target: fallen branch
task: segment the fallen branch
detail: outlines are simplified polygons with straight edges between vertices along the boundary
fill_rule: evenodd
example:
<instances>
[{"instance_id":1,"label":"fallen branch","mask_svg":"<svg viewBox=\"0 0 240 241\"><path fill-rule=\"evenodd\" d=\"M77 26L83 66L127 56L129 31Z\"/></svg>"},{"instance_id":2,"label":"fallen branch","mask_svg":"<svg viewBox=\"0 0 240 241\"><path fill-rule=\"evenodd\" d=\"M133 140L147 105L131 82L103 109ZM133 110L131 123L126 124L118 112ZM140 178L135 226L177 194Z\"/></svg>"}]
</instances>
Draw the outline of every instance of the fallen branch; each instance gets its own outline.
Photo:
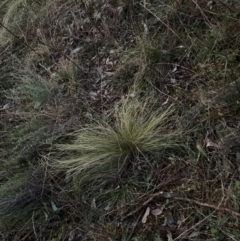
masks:
<instances>
[{"instance_id":1,"label":"fallen branch","mask_svg":"<svg viewBox=\"0 0 240 241\"><path fill-rule=\"evenodd\" d=\"M173 197L173 199L183 201L185 201L189 202L194 203L200 206L211 208L217 211L220 211L227 212L233 216L235 216L240 217L240 213L227 208L220 207L206 203L201 202L187 198L183 197Z\"/></svg>"},{"instance_id":2,"label":"fallen branch","mask_svg":"<svg viewBox=\"0 0 240 241\"><path fill-rule=\"evenodd\" d=\"M162 198L169 199L171 198L175 200L190 202L198 205L203 207L207 207L216 210L214 211L219 211L226 212L232 215L233 216L240 217L240 213L227 208L219 207L221 206L216 206L211 204L205 203L195 200L184 197L182 197L176 194L173 194L166 192L159 191L159 192L152 194L149 199L148 199L140 206L133 211L126 215L123 219L124 220L137 212L147 205L156 198Z\"/></svg>"}]
</instances>

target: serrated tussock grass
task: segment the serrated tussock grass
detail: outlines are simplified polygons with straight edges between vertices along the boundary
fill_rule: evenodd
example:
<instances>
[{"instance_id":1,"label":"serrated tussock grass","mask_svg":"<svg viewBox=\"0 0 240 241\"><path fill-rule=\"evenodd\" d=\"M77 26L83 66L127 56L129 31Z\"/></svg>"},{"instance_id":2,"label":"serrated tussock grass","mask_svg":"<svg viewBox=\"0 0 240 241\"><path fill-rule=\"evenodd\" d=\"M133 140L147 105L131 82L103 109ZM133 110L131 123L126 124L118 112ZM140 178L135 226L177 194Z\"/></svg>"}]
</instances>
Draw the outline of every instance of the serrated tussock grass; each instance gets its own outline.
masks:
<instances>
[{"instance_id":1,"label":"serrated tussock grass","mask_svg":"<svg viewBox=\"0 0 240 241\"><path fill-rule=\"evenodd\" d=\"M22 69L17 70L16 69L14 74L12 74L13 80L15 80L16 81L15 88L12 88L10 92L8 97L9 99L18 100L28 100L32 102L33 106L37 109L45 105L55 97L57 93L58 89L58 85L56 81L49 81L34 71L27 67Z\"/></svg>"},{"instance_id":2,"label":"serrated tussock grass","mask_svg":"<svg viewBox=\"0 0 240 241\"><path fill-rule=\"evenodd\" d=\"M101 174L106 175L106 171L116 175L120 174L128 164L134 160L134 157L141 155L145 158L145 153L157 152L159 153L169 148L179 148L182 135L181 130L173 127L174 123L172 119L175 107L171 106L165 110L159 109L155 109L153 100L147 99L143 101L126 99L121 107L115 109L115 120L111 122L105 121L100 121L96 123L89 124L74 133L75 139L73 144L62 144L57 146L63 157L57 162L57 166L66 170L70 177L77 178L80 183L90 178L102 179Z\"/></svg>"},{"instance_id":3,"label":"serrated tussock grass","mask_svg":"<svg viewBox=\"0 0 240 241\"><path fill-rule=\"evenodd\" d=\"M22 37L27 33L25 33L31 22L38 17L38 14L41 10L46 4L46 1L35 1L19 0L16 0L12 1L2 1L0 4L0 13L2 16L2 23L5 27L0 26L0 46L5 47L8 43L13 41L14 37L9 31L9 30L13 33L18 37Z\"/></svg>"}]
</instances>

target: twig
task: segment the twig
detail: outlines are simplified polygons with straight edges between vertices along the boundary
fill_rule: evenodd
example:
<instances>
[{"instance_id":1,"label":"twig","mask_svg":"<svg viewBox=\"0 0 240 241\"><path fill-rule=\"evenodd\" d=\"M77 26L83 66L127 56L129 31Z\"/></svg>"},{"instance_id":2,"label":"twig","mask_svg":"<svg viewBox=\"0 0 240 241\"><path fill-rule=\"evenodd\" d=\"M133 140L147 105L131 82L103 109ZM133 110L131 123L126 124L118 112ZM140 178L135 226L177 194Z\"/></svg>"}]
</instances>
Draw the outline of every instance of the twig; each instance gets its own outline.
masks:
<instances>
[{"instance_id":1,"label":"twig","mask_svg":"<svg viewBox=\"0 0 240 241\"><path fill-rule=\"evenodd\" d=\"M141 212L138 217L129 235L128 236L127 241L131 240L133 234L135 229L136 229L137 225L137 223L138 223L141 216L142 216L142 212Z\"/></svg>"},{"instance_id":2,"label":"twig","mask_svg":"<svg viewBox=\"0 0 240 241\"><path fill-rule=\"evenodd\" d=\"M190 228L186 230L174 239L173 241L179 240L180 238L190 231L194 229L205 221L209 218L214 214L215 210L213 212L200 221L194 225Z\"/></svg>"},{"instance_id":3,"label":"twig","mask_svg":"<svg viewBox=\"0 0 240 241\"><path fill-rule=\"evenodd\" d=\"M46 169L45 171L46 171L49 176L60 190L61 190L63 194L67 199L70 206L78 215L84 218L84 217L80 211L78 209L73 201L69 196L70 195L67 195L64 189L59 184L53 176L50 171ZM46 159L48 158L46 157L45 157Z\"/></svg>"},{"instance_id":4,"label":"twig","mask_svg":"<svg viewBox=\"0 0 240 241\"><path fill-rule=\"evenodd\" d=\"M28 48L32 51L38 55L40 54L36 52L36 50L31 47L27 42L23 41L13 32L1 22L0 21L0 26L1 26L8 32L22 43ZM63 53L61 54L66 58L81 71L84 72L83 68L78 65L74 60L67 55ZM48 47L48 45L47 44L43 42L46 47Z\"/></svg>"},{"instance_id":5,"label":"twig","mask_svg":"<svg viewBox=\"0 0 240 241\"><path fill-rule=\"evenodd\" d=\"M35 212L33 211L32 217L32 221L33 229L36 239L37 240L38 240L36 231L34 223L34 216Z\"/></svg>"},{"instance_id":6,"label":"twig","mask_svg":"<svg viewBox=\"0 0 240 241\"><path fill-rule=\"evenodd\" d=\"M235 13L235 11L225 3L221 0L217 0L217 1L226 7L231 11Z\"/></svg>"},{"instance_id":7,"label":"twig","mask_svg":"<svg viewBox=\"0 0 240 241\"><path fill-rule=\"evenodd\" d=\"M192 1L200 11L203 17L206 21L208 26L211 28L212 26L211 22L209 20L201 8L195 0L192 0Z\"/></svg>"},{"instance_id":8,"label":"twig","mask_svg":"<svg viewBox=\"0 0 240 241\"><path fill-rule=\"evenodd\" d=\"M183 201L185 201L197 204L197 205L210 208L216 210L216 211L220 211L227 212L233 216L235 216L240 217L240 213L227 208L225 208L218 206L213 205L206 203L201 202L196 200L188 199L190 198L180 197L173 197L173 199Z\"/></svg>"},{"instance_id":9,"label":"twig","mask_svg":"<svg viewBox=\"0 0 240 241\"><path fill-rule=\"evenodd\" d=\"M138 207L133 211L125 216L123 219L123 220L131 216L140 210L144 207L148 205L152 200L157 197L159 198L163 198L167 199L171 198L175 200L184 201L190 202L198 205L203 207L207 207L216 210L214 211L218 211L227 212L233 216L235 216L240 217L240 213L237 212L227 208L224 208L220 207L221 201L220 204L217 206L206 203L183 197L181 197L176 194L172 194L167 192L159 191L159 192L152 194L149 199L146 200L142 205Z\"/></svg>"},{"instance_id":10,"label":"twig","mask_svg":"<svg viewBox=\"0 0 240 241\"><path fill-rule=\"evenodd\" d=\"M176 102L180 104L182 103L170 95L167 94L162 91L152 84L153 83L146 78L146 81L160 93L168 97L169 98L170 98Z\"/></svg>"},{"instance_id":11,"label":"twig","mask_svg":"<svg viewBox=\"0 0 240 241\"><path fill-rule=\"evenodd\" d=\"M207 216L199 222L194 225L190 228L185 231L175 238L174 241L178 240L180 238L191 230L197 227L198 226L213 215L216 211L216 208L212 213ZM224 199L224 195L218 205L219 208L222 203Z\"/></svg>"},{"instance_id":12,"label":"twig","mask_svg":"<svg viewBox=\"0 0 240 241\"><path fill-rule=\"evenodd\" d=\"M139 4L150 13L159 21L173 33L177 38L183 42L183 41L175 31L169 26L164 22L154 13L152 11L142 4Z\"/></svg>"}]
</instances>

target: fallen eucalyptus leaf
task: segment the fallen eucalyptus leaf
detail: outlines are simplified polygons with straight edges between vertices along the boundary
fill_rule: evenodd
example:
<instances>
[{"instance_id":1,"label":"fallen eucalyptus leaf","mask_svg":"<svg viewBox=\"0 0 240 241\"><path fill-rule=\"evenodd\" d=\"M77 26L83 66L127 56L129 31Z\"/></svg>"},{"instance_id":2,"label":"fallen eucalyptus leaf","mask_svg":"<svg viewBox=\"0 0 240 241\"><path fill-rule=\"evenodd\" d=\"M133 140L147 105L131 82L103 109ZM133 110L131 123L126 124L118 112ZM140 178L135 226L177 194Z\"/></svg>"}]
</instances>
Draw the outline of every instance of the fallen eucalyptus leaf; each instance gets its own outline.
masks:
<instances>
[{"instance_id":1,"label":"fallen eucalyptus leaf","mask_svg":"<svg viewBox=\"0 0 240 241\"><path fill-rule=\"evenodd\" d=\"M0 109L1 110L5 110L9 109L11 104L9 103L5 104L2 108L3 109Z\"/></svg>"},{"instance_id":2,"label":"fallen eucalyptus leaf","mask_svg":"<svg viewBox=\"0 0 240 241\"><path fill-rule=\"evenodd\" d=\"M45 218L46 222L48 219L48 215L45 211L44 213Z\"/></svg>"},{"instance_id":3,"label":"fallen eucalyptus leaf","mask_svg":"<svg viewBox=\"0 0 240 241\"><path fill-rule=\"evenodd\" d=\"M74 49L71 54L76 54L78 51L79 53L80 47L78 47Z\"/></svg>"},{"instance_id":4,"label":"fallen eucalyptus leaf","mask_svg":"<svg viewBox=\"0 0 240 241\"><path fill-rule=\"evenodd\" d=\"M170 231L168 229L167 235L168 241L173 241L172 235Z\"/></svg>"},{"instance_id":5,"label":"fallen eucalyptus leaf","mask_svg":"<svg viewBox=\"0 0 240 241\"><path fill-rule=\"evenodd\" d=\"M162 103L162 106L167 104L169 100L169 96L166 101Z\"/></svg>"},{"instance_id":6,"label":"fallen eucalyptus leaf","mask_svg":"<svg viewBox=\"0 0 240 241\"><path fill-rule=\"evenodd\" d=\"M56 205L52 200L51 203L52 209L54 212L58 211L58 209Z\"/></svg>"},{"instance_id":7,"label":"fallen eucalyptus leaf","mask_svg":"<svg viewBox=\"0 0 240 241\"><path fill-rule=\"evenodd\" d=\"M205 143L206 141L206 147L212 147L219 148L219 146L215 143L211 141L209 140L211 139L206 138Z\"/></svg>"},{"instance_id":8,"label":"fallen eucalyptus leaf","mask_svg":"<svg viewBox=\"0 0 240 241\"><path fill-rule=\"evenodd\" d=\"M173 195L169 192L161 192L161 197L166 198L171 198L172 196Z\"/></svg>"},{"instance_id":9,"label":"fallen eucalyptus leaf","mask_svg":"<svg viewBox=\"0 0 240 241\"><path fill-rule=\"evenodd\" d=\"M171 78L170 81L172 84L176 84L177 82L178 81L174 78Z\"/></svg>"},{"instance_id":10,"label":"fallen eucalyptus leaf","mask_svg":"<svg viewBox=\"0 0 240 241\"><path fill-rule=\"evenodd\" d=\"M168 212L165 217L165 218L164 222L162 226L165 226L172 227L175 222L174 220L171 212Z\"/></svg>"},{"instance_id":11,"label":"fallen eucalyptus leaf","mask_svg":"<svg viewBox=\"0 0 240 241\"><path fill-rule=\"evenodd\" d=\"M177 66L175 66L173 70L171 72L173 73L177 71Z\"/></svg>"},{"instance_id":12,"label":"fallen eucalyptus leaf","mask_svg":"<svg viewBox=\"0 0 240 241\"><path fill-rule=\"evenodd\" d=\"M96 201L95 197L92 201L91 206L91 208L96 209Z\"/></svg>"},{"instance_id":13,"label":"fallen eucalyptus leaf","mask_svg":"<svg viewBox=\"0 0 240 241\"><path fill-rule=\"evenodd\" d=\"M93 91L90 91L89 93L89 97L93 99L95 99L97 97L97 93Z\"/></svg>"},{"instance_id":14,"label":"fallen eucalyptus leaf","mask_svg":"<svg viewBox=\"0 0 240 241\"><path fill-rule=\"evenodd\" d=\"M151 211L151 213L152 215L157 216L161 215L163 211L162 207L161 209L159 208L157 208Z\"/></svg>"},{"instance_id":15,"label":"fallen eucalyptus leaf","mask_svg":"<svg viewBox=\"0 0 240 241\"><path fill-rule=\"evenodd\" d=\"M188 237L188 238L192 238L196 237L200 235L200 232L199 231L195 231L191 233Z\"/></svg>"},{"instance_id":16,"label":"fallen eucalyptus leaf","mask_svg":"<svg viewBox=\"0 0 240 241\"><path fill-rule=\"evenodd\" d=\"M109 211L111 205L110 201L104 209L105 211Z\"/></svg>"},{"instance_id":17,"label":"fallen eucalyptus leaf","mask_svg":"<svg viewBox=\"0 0 240 241\"><path fill-rule=\"evenodd\" d=\"M147 208L144 215L142 219L142 223L146 223L147 219L148 215L149 217L150 211L150 207L147 207Z\"/></svg>"},{"instance_id":18,"label":"fallen eucalyptus leaf","mask_svg":"<svg viewBox=\"0 0 240 241\"><path fill-rule=\"evenodd\" d=\"M75 238L75 230L72 230L69 234L69 236L68 241L73 241Z\"/></svg>"}]
</instances>

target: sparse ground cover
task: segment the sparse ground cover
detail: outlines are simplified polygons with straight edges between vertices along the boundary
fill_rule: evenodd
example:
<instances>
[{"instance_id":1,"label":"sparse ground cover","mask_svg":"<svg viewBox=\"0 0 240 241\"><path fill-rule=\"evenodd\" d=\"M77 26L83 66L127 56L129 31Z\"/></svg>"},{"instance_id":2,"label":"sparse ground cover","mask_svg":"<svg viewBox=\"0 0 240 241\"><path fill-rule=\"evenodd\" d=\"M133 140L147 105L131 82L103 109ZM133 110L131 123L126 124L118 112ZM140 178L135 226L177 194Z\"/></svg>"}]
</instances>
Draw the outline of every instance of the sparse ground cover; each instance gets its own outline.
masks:
<instances>
[{"instance_id":1,"label":"sparse ground cover","mask_svg":"<svg viewBox=\"0 0 240 241\"><path fill-rule=\"evenodd\" d=\"M220 240L240 240L240 84L239 80L240 66L240 5L239 1L175 0L126 1L96 0L61 0L43 1L13 0L0 2L0 185L0 240L44 240L48 241L99 240L123 241Z\"/></svg>"}]
</instances>

